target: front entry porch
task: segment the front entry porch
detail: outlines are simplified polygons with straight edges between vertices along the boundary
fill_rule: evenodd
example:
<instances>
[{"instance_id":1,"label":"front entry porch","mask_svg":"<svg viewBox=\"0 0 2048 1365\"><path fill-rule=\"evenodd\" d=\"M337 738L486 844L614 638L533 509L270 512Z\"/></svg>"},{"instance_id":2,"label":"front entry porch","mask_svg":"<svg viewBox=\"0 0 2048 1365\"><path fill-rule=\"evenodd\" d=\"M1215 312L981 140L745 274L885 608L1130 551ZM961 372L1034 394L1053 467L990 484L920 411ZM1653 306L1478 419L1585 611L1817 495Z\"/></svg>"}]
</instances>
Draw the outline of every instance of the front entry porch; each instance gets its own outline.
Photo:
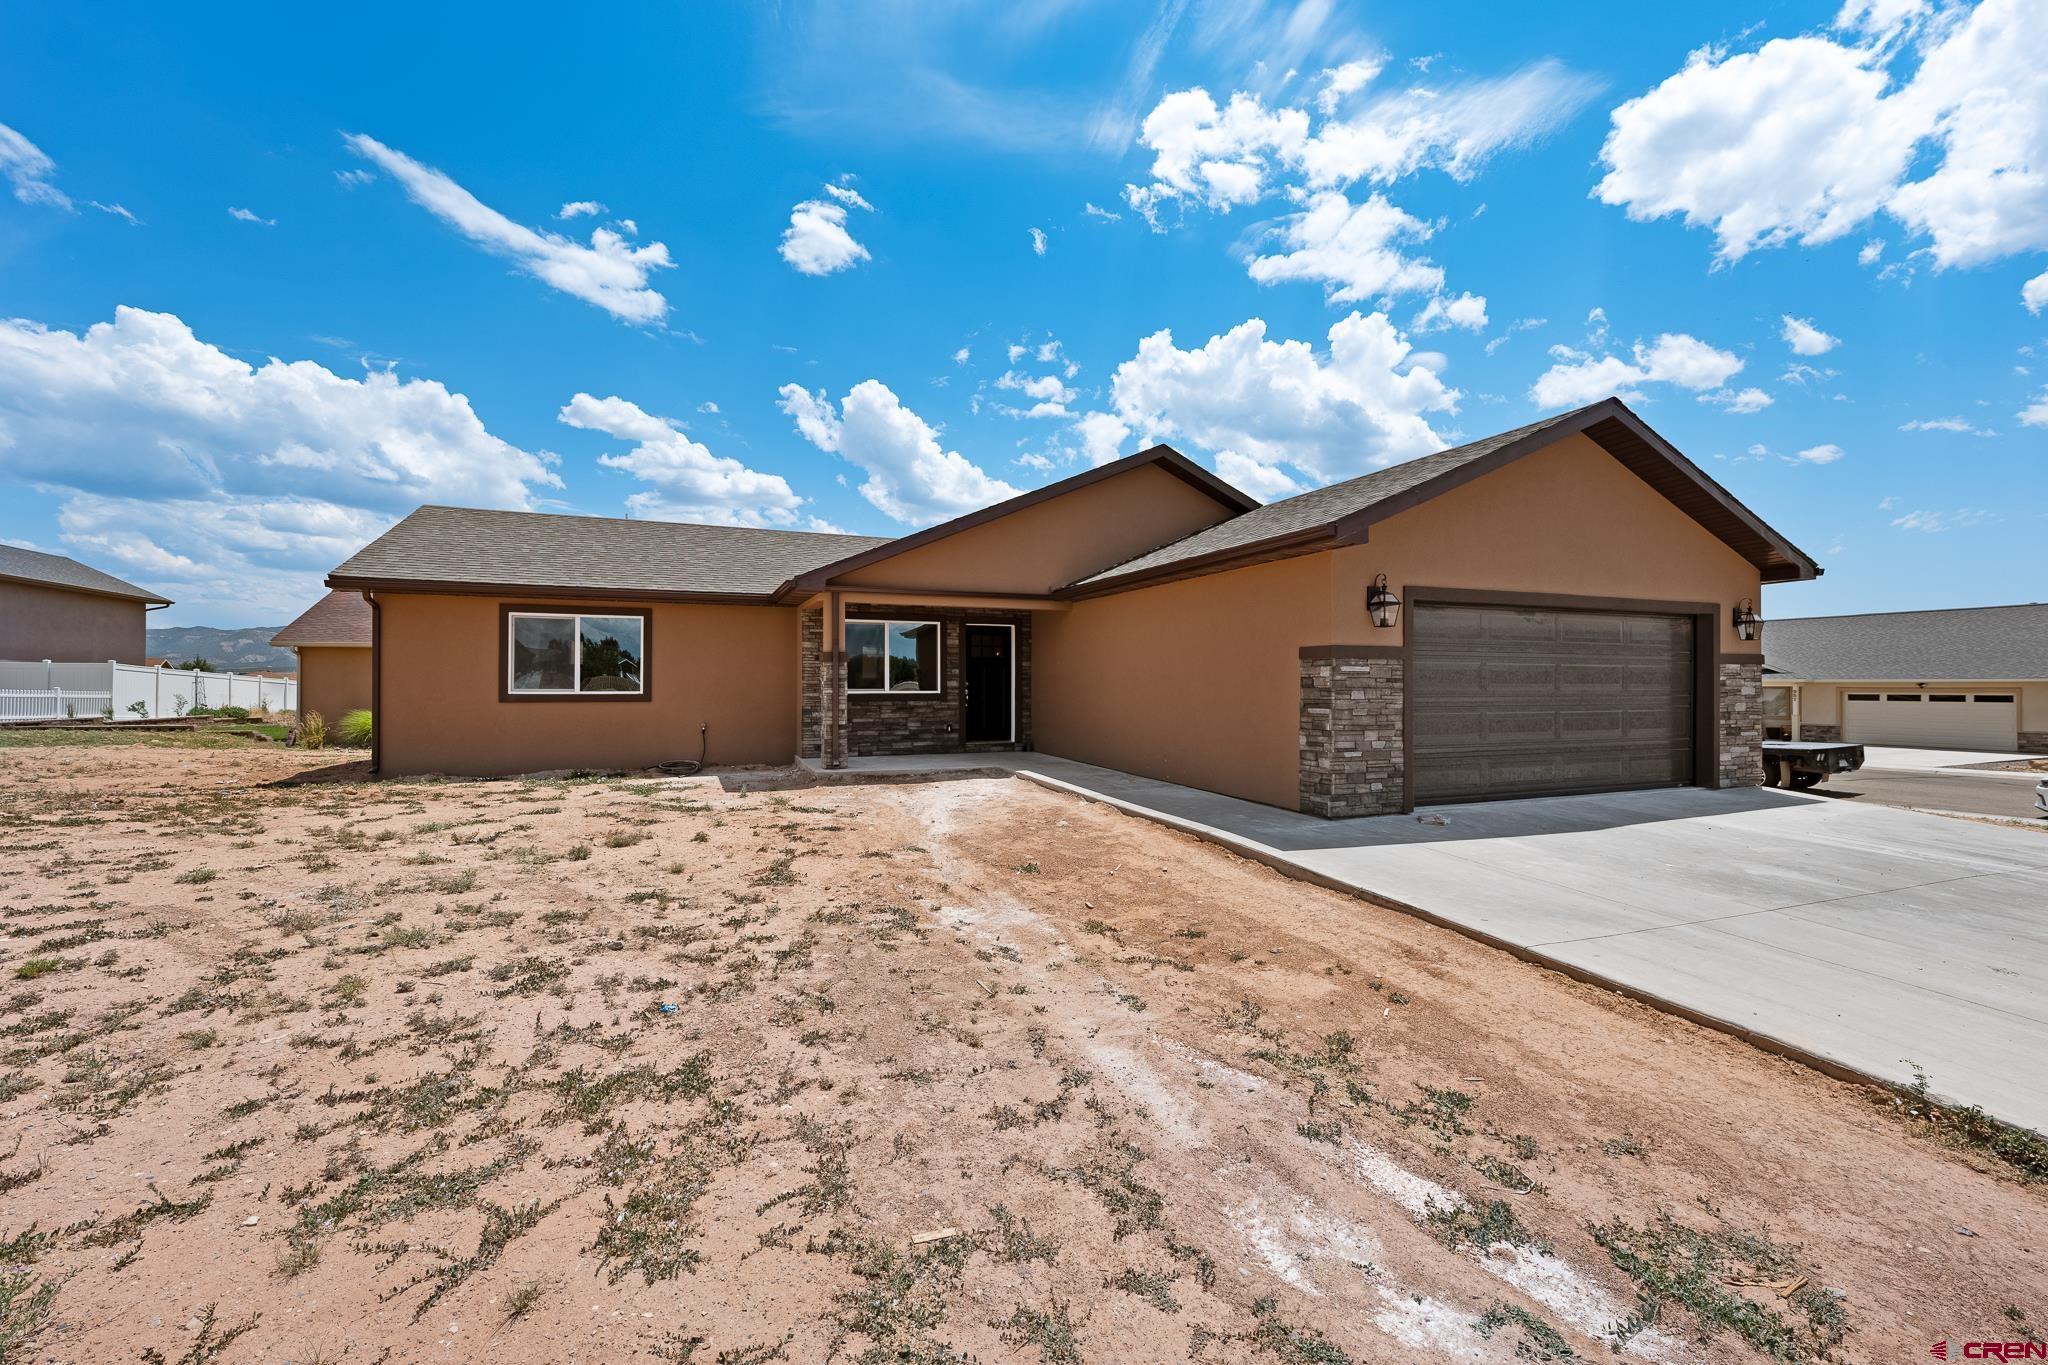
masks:
<instances>
[{"instance_id":1,"label":"front entry porch","mask_svg":"<svg viewBox=\"0 0 2048 1365\"><path fill-rule=\"evenodd\" d=\"M802 693L801 761L831 771L863 758L1027 752L1031 747L1032 612L1026 604L1004 599L977 599L936 605L915 601L853 599L846 594L822 594L802 609L800 634Z\"/></svg>"}]
</instances>

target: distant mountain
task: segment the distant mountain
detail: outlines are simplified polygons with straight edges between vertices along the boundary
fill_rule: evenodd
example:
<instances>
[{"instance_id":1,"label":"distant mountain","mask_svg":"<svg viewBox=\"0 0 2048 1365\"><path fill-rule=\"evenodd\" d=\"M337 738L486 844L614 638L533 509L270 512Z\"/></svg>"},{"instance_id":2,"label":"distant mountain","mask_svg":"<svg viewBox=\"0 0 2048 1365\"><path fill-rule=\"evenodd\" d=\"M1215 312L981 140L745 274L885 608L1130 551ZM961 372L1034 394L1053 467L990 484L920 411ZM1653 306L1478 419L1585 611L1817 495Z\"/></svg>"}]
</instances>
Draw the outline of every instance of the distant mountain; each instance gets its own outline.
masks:
<instances>
[{"instance_id":1,"label":"distant mountain","mask_svg":"<svg viewBox=\"0 0 2048 1365\"><path fill-rule=\"evenodd\" d=\"M295 671L297 660L290 649L270 646L269 640L282 626L255 627L236 630L207 627L192 626L152 628L147 631L147 648L151 658L166 658L182 663L202 657L220 671Z\"/></svg>"}]
</instances>

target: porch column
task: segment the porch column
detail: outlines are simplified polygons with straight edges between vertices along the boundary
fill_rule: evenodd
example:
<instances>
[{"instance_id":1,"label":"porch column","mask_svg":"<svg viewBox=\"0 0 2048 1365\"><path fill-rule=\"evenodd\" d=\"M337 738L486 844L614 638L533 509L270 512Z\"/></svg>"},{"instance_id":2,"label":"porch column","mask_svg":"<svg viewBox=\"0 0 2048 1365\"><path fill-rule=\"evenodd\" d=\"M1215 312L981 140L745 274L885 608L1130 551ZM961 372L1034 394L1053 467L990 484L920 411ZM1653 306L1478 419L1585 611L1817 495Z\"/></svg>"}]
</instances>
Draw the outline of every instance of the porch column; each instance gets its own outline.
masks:
<instances>
[{"instance_id":1,"label":"porch column","mask_svg":"<svg viewBox=\"0 0 2048 1365\"><path fill-rule=\"evenodd\" d=\"M847 755L847 712L844 602L838 591L827 595L825 614L825 640L821 706L823 735L822 764L828 768L844 768Z\"/></svg>"}]
</instances>

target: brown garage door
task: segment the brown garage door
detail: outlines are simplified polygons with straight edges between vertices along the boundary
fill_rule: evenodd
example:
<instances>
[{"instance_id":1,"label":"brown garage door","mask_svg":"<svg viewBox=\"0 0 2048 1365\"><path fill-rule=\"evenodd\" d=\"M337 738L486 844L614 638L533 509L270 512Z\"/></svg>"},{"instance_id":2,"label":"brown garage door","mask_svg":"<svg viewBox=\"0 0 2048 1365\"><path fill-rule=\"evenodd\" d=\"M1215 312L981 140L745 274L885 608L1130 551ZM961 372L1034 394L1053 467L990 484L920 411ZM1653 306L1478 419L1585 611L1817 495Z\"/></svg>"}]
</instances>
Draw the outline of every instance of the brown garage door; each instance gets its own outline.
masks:
<instances>
[{"instance_id":1,"label":"brown garage door","mask_svg":"<svg viewBox=\"0 0 2048 1365\"><path fill-rule=\"evenodd\" d=\"M1689 616L1421 603L1411 606L1411 763L1416 804L1689 784L1693 781L1694 623Z\"/></svg>"}]
</instances>

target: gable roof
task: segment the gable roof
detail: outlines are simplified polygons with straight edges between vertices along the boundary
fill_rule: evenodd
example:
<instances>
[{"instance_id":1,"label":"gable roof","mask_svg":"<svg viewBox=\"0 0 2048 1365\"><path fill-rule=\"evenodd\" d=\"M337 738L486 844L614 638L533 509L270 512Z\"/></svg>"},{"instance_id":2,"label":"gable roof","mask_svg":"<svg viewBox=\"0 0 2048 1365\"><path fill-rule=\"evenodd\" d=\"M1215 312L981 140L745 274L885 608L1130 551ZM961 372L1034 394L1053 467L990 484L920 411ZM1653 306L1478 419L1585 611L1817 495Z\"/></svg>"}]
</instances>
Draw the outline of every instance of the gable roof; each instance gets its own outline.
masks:
<instances>
[{"instance_id":1,"label":"gable roof","mask_svg":"<svg viewBox=\"0 0 2048 1365\"><path fill-rule=\"evenodd\" d=\"M1086 596L1365 540L1369 526L1578 432L1588 436L1649 485L1758 567L1764 582L1814 578L1822 572L1812 559L1779 535L1654 432L1619 399L1611 397L1585 407L1264 506L1070 585L1060 596Z\"/></svg>"},{"instance_id":2,"label":"gable roof","mask_svg":"<svg viewBox=\"0 0 2048 1365\"><path fill-rule=\"evenodd\" d=\"M270 644L283 647L330 646L370 646L372 642L372 616L369 603L359 592L336 589L330 591L311 607L272 637Z\"/></svg>"},{"instance_id":3,"label":"gable roof","mask_svg":"<svg viewBox=\"0 0 2048 1365\"><path fill-rule=\"evenodd\" d=\"M1762 638L1766 673L1792 680L1891 681L2048 681L2048 604L2019 605L1769 620L1763 623Z\"/></svg>"},{"instance_id":4,"label":"gable roof","mask_svg":"<svg viewBox=\"0 0 2048 1365\"><path fill-rule=\"evenodd\" d=\"M9 580L104 596L130 599L149 604L168 606L172 602L161 596L67 557L0 543L0 579Z\"/></svg>"},{"instance_id":5,"label":"gable roof","mask_svg":"<svg viewBox=\"0 0 2048 1365\"><path fill-rule=\"evenodd\" d=\"M1234 515L1247 514L1259 508L1257 501L1166 444L1155 446L914 533L882 543L798 575L790 587L797 590L816 590L842 575L1129 472L1146 465L1154 465L1209 495Z\"/></svg>"},{"instance_id":6,"label":"gable roof","mask_svg":"<svg viewBox=\"0 0 2048 1365\"><path fill-rule=\"evenodd\" d=\"M416 510L329 574L330 588L428 591L522 591L544 596L642 597L721 601L766 601L792 577L814 567L885 542L880 537L452 507L429 505Z\"/></svg>"}]
</instances>

